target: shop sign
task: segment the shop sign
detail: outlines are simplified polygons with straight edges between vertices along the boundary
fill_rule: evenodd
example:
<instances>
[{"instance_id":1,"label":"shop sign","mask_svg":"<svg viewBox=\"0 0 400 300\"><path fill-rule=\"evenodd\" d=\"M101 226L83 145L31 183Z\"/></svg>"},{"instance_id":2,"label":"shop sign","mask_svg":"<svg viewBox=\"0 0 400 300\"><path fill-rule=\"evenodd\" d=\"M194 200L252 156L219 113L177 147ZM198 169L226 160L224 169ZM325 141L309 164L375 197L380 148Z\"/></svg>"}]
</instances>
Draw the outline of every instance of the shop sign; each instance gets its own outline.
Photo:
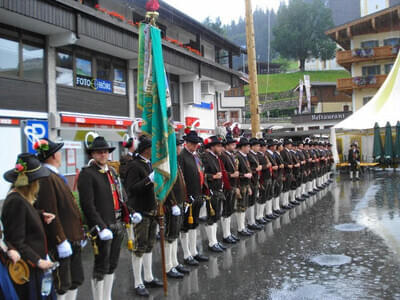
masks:
<instances>
[{"instance_id":1,"label":"shop sign","mask_svg":"<svg viewBox=\"0 0 400 300\"><path fill-rule=\"evenodd\" d=\"M24 132L26 137L27 147L28 152L31 153L35 154L36 152L33 148L34 143L39 139L48 138L48 121L44 120L27 120L24 128Z\"/></svg>"},{"instance_id":2,"label":"shop sign","mask_svg":"<svg viewBox=\"0 0 400 300\"><path fill-rule=\"evenodd\" d=\"M90 88L98 91L111 93L112 91L112 85L111 81L104 80L98 79L93 79L89 77L76 76L76 86Z\"/></svg>"},{"instance_id":3,"label":"shop sign","mask_svg":"<svg viewBox=\"0 0 400 300\"><path fill-rule=\"evenodd\" d=\"M115 81L113 82L113 86L114 92L115 94L126 95L126 84L125 82Z\"/></svg>"}]
</instances>

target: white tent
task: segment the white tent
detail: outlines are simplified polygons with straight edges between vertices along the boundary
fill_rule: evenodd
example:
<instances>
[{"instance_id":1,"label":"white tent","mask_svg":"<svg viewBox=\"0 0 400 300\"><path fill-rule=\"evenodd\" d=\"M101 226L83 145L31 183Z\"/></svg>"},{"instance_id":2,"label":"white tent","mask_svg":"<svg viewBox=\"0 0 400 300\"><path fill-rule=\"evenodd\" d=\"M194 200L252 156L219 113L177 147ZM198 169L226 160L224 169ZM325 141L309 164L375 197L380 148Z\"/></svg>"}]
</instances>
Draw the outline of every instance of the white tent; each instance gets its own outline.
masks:
<instances>
[{"instance_id":1,"label":"white tent","mask_svg":"<svg viewBox=\"0 0 400 300\"><path fill-rule=\"evenodd\" d=\"M346 119L334 126L335 129L352 130L362 130L375 128L373 127L377 121L380 127L384 127L389 120L393 128L400 119L400 56L399 54L392 69L384 83L373 98L365 105Z\"/></svg>"}]
</instances>

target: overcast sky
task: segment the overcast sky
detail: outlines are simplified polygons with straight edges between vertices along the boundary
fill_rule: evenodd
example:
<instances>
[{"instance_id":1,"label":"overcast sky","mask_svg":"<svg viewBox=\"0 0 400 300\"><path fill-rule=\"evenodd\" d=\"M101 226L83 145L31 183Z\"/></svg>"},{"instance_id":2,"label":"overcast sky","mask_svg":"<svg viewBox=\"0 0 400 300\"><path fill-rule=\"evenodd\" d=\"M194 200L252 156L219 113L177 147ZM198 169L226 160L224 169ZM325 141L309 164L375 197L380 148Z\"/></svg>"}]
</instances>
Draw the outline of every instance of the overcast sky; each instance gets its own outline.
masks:
<instances>
[{"instance_id":1,"label":"overcast sky","mask_svg":"<svg viewBox=\"0 0 400 300\"><path fill-rule=\"evenodd\" d=\"M241 16L244 17L245 13L245 0L164 0L164 1L197 20L202 21L208 16L214 19L219 16L224 24L229 24L233 20L238 20ZM264 8L262 9L269 8L278 9L280 2L285 0L252 0L253 11L257 7Z\"/></svg>"}]
</instances>

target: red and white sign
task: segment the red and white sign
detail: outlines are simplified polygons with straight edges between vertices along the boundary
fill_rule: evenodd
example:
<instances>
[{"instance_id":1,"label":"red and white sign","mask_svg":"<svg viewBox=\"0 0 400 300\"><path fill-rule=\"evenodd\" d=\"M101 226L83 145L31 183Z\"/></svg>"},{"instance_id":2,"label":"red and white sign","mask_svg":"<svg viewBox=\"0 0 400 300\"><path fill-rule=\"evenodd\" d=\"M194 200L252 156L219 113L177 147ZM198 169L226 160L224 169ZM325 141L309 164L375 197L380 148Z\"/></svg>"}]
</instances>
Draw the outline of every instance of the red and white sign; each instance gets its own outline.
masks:
<instances>
[{"instance_id":1,"label":"red and white sign","mask_svg":"<svg viewBox=\"0 0 400 300\"><path fill-rule=\"evenodd\" d=\"M21 122L17 119L1 118L0 119L0 125L19 125L20 123Z\"/></svg>"},{"instance_id":2,"label":"red and white sign","mask_svg":"<svg viewBox=\"0 0 400 300\"><path fill-rule=\"evenodd\" d=\"M200 122L197 122L196 121L199 121L199 118L193 117L187 117L185 118L186 122L186 126L188 127L192 127L192 125L196 122L196 123L195 126L195 127L199 127L200 126Z\"/></svg>"},{"instance_id":3,"label":"red and white sign","mask_svg":"<svg viewBox=\"0 0 400 300\"><path fill-rule=\"evenodd\" d=\"M65 123L74 124L95 125L102 125L115 126L126 127L130 126L133 122L134 121L128 118L113 118L84 116L78 115L61 114L61 122Z\"/></svg>"}]
</instances>

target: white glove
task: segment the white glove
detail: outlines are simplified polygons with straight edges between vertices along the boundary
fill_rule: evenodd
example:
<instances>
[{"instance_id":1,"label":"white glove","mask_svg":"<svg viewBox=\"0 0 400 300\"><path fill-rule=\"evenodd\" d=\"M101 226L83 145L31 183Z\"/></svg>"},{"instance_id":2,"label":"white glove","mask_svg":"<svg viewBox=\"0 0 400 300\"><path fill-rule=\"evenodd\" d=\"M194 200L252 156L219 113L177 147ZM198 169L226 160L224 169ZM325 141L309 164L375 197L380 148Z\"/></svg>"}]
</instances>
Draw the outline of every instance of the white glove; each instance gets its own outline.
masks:
<instances>
[{"instance_id":1,"label":"white glove","mask_svg":"<svg viewBox=\"0 0 400 300\"><path fill-rule=\"evenodd\" d=\"M175 206L172 206L172 215L175 216L180 216L181 214L181 210L177 205L173 205Z\"/></svg>"},{"instance_id":2,"label":"white glove","mask_svg":"<svg viewBox=\"0 0 400 300\"><path fill-rule=\"evenodd\" d=\"M151 173L150 174L148 177L151 181L152 182L154 182L154 171Z\"/></svg>"},{"instance_id":3,"label":"white glove","mask_svg":"<svg viewBox=\"0 0 400 300\"><path fill-rule=\"evenodd\" d=\"M57 249L59 258L64 259L62 258L66 258L72 255L73 253L71 245L68 240L66 240L61 243L62 244L57 245Z\"/></svg>"},{"instance_id":4,"label":"white glove","mask_svg":"<svg viewBox=\"0 0 400 300\"><path fill-rule=\"evenodd\" d=\"M137 224L141 222L142 220L142 215L139 213L132 213L130 217L133 224Z\"/></svg>"},{"instance_id":5,"label":"white glove","mask_svg":"<svg viewBox=\"0 0 400 300\"><path fill-rule=\"evenodd\" d=\"M104 241L110 240L113 239L113 233L108 229L107 228L103 229L103 230L99 232L99 235L98 233L100 239Z\"/></svg>"}]
</instances>

